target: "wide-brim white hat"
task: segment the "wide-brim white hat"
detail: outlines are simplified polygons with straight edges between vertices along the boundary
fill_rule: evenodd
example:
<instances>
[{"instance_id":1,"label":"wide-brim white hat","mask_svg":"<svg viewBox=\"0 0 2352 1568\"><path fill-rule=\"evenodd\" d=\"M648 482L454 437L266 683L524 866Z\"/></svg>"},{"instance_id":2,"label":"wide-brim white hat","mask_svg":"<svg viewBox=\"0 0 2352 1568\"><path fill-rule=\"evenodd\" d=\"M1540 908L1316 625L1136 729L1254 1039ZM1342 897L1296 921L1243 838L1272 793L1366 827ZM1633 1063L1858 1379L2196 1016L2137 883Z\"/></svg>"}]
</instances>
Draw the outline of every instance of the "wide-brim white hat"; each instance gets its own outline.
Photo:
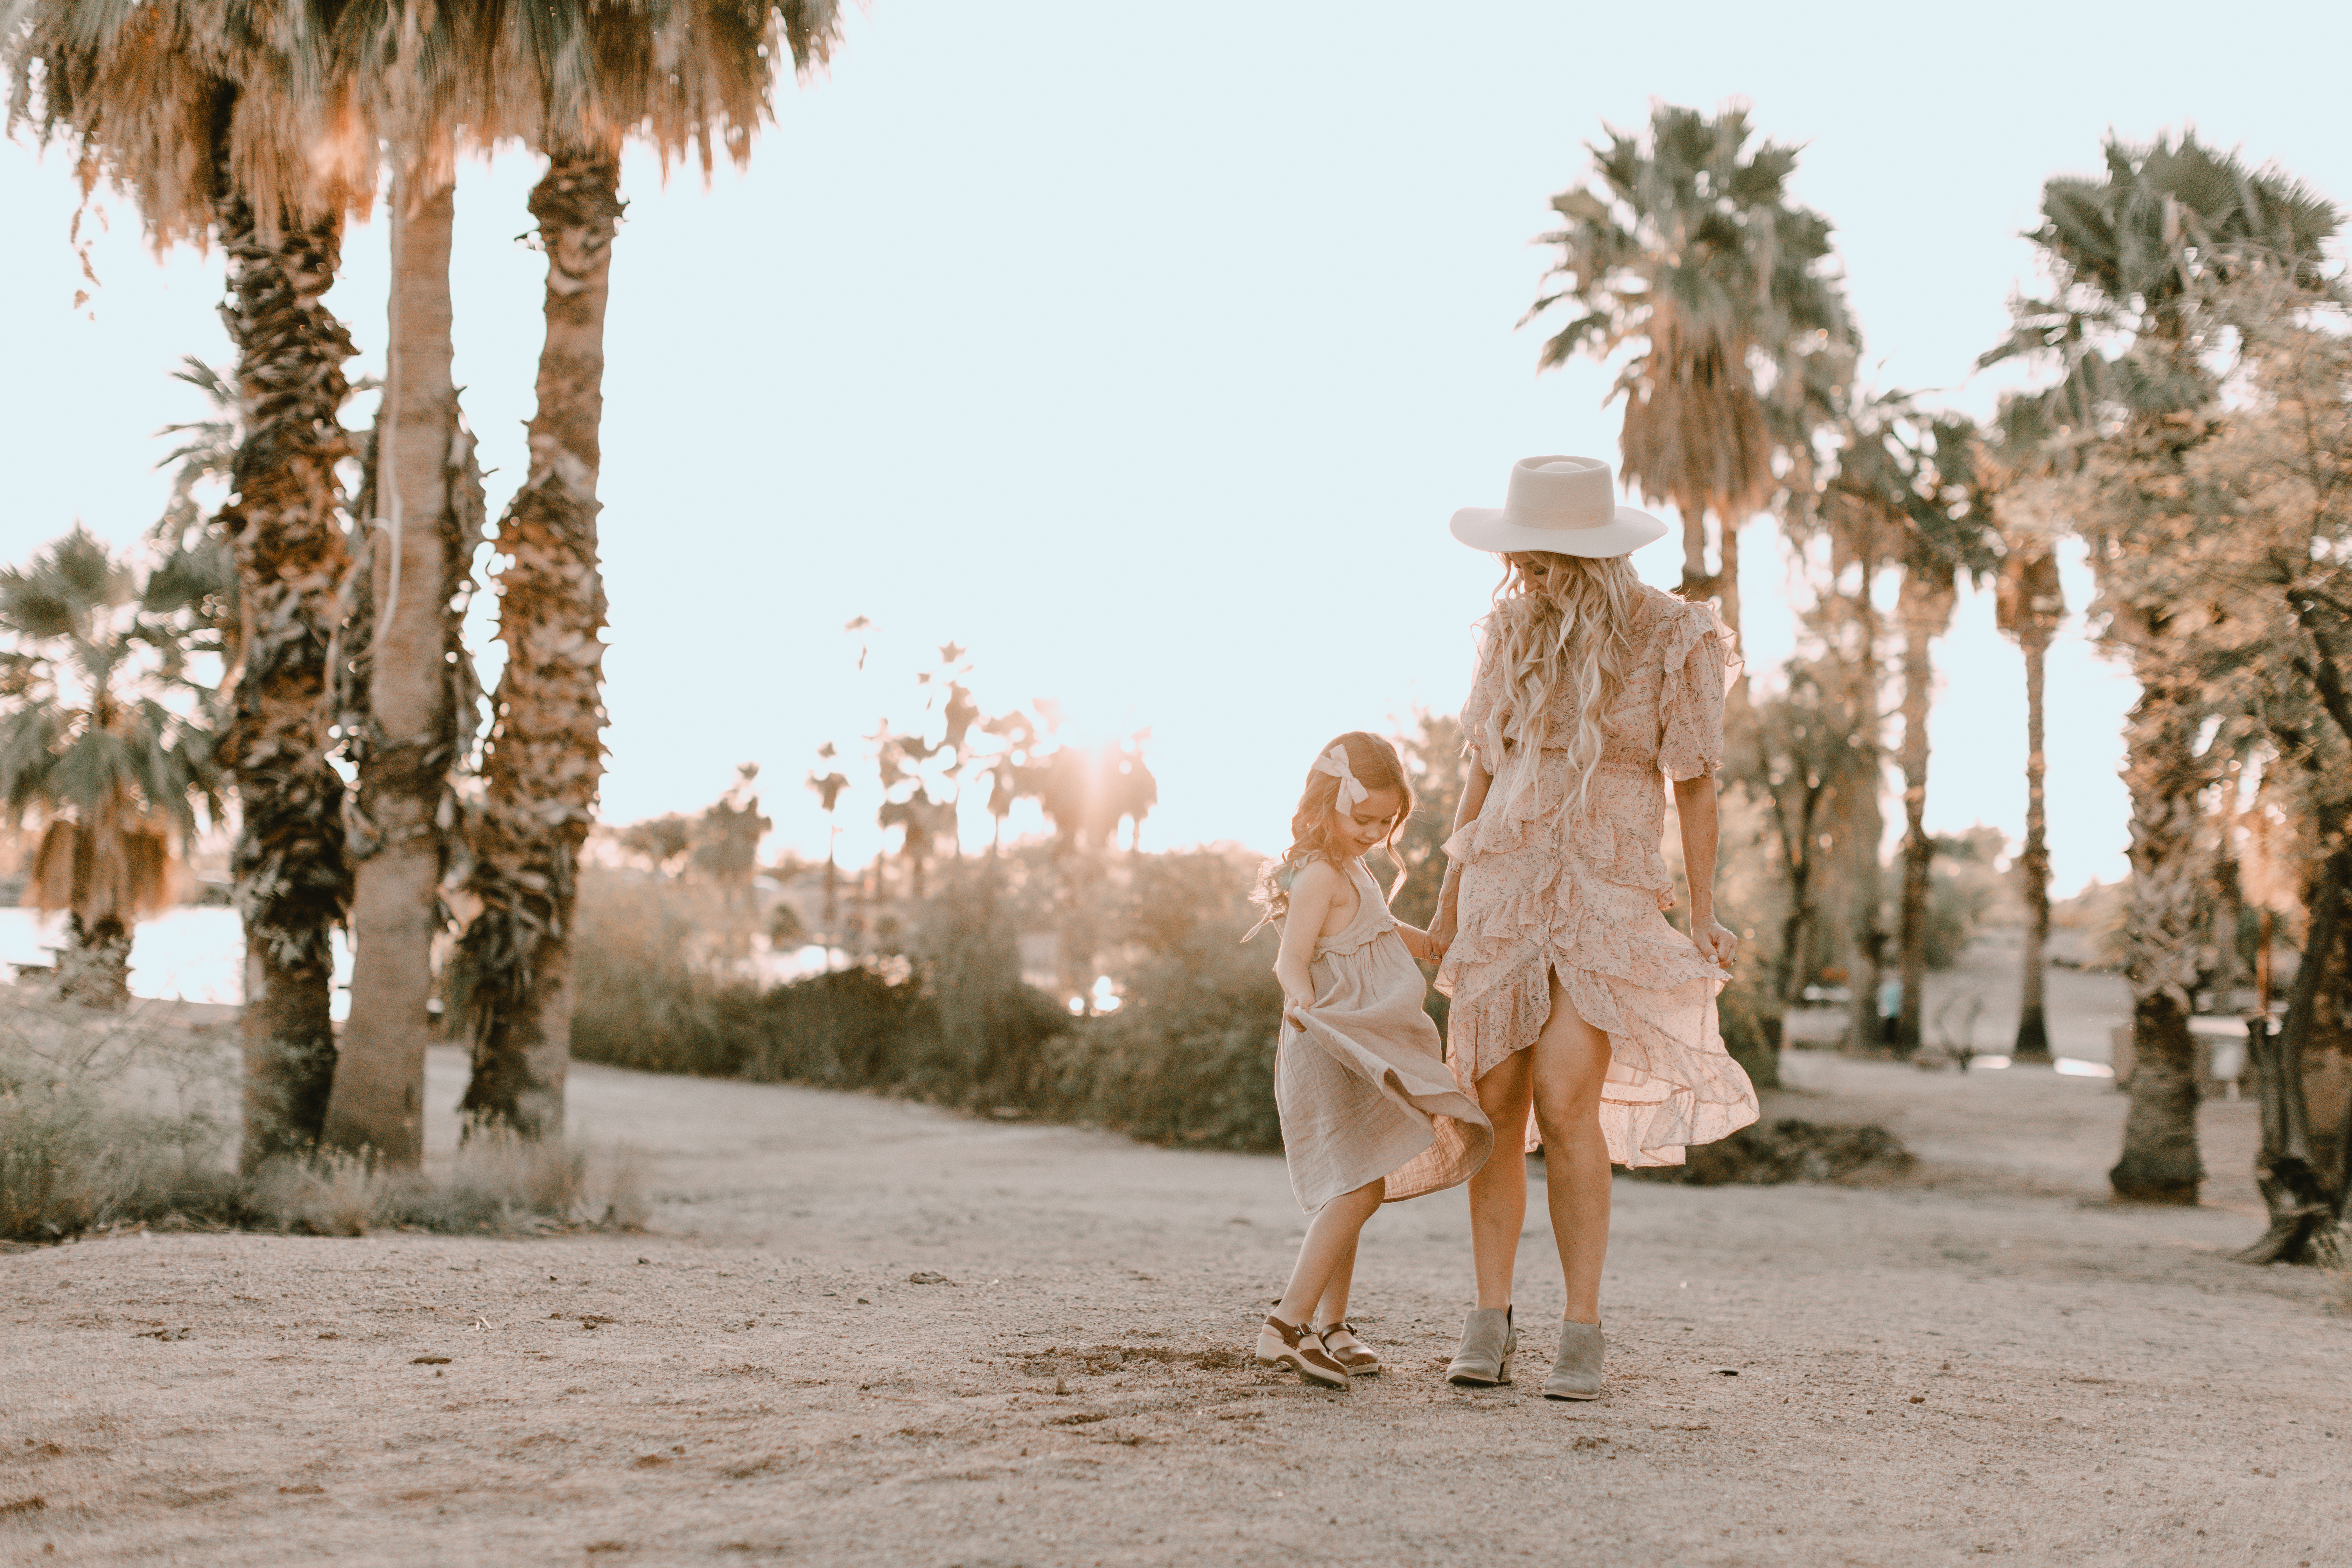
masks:
<instances>
[{"instance_id":1,"label":"wide-brim white hat","mask_svg":"<svg viewBox=\"0 0 2352 1568\"><path fill-rule=\"evenodd\" d=\"M1617 502L1611 465L1597 459L1566 455L1525 458L1513 466L1503 508L1465 508L1453 514L1450 530L1456 539L1476 549L1496 552L1547 552L1589 557L1620 555L1664 537L1669 528L1661 519Z\"/></svg>"}]
</instances>

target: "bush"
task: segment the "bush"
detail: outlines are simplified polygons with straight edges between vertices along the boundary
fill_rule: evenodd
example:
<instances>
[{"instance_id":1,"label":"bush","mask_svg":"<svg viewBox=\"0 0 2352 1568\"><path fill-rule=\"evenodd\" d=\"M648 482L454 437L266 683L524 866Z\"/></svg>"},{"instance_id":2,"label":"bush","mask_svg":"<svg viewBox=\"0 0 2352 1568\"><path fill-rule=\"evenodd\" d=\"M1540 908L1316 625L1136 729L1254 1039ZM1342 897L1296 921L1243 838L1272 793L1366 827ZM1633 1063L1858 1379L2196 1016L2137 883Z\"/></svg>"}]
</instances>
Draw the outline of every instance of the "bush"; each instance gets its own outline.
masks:
<instances>
[{"instance_id":1,"label":"bush","mask_svg":"<svg viewBox=\"0 0 2352 1568\"><path fill-rule=\"evenodd\" d=\"M52 1241L117 1226L146 1224L164 1228L252 1228L355 1236L383 1226L468 1234L586 1226L633 1229L646 1218L637 1164L625 1151L594 1157L574 1143L526 1142L500 1129L472 1135L444 1178L370 1169L361 1161L334 1153L274 1161L242 1179L226 1163L235 1127L235 1053L226 1034L185 1023L173 1005L148 1003L131 1015L98 1013L0 991L0 1240Z\"/></svg>"},{"instance_id":2,"label":"bush","mask_svg":"<svg viewBox=\"0 0 2352 1568\"><path fill-rule=\"evenodd\" d=\"M742 988L727 995L725 1008L744 1040L742 1076L759 1081L792 1081L833 1088L903 1089L917 1087L922 1067L935 1053L938 1009L913 980L894 983L870 966L855 966L758 993Z\"/></svg>"},{"instance_id":3,"label":"bush","mask_svg":"<svg viewBox=\"0 0 2352 1568\"><path fill-rule=\"evenodd\" d=\"M235 1219L247 1226L322 1236L359 1236L378 1228L405 1228L453 1234L518 1234L562 1228L640 1229L648 1216L638 1161L631 1152L618 1148L597 1157L571 1141L531 1141L500 1126L469 1134L446 1178L372 1169L357 1158L325 1151L309 1159L274 1159L237 1187Z\"/></svg>"},{"instance_id":4,"label":"bush","mask_svg":"<svg viewBox=\"0 0 2352 1568\"><path fill-rule=\"evenodd\" d=\"M591 868L583 872L574 911L572 1055L578 1058L654 1071L733 1077L742 1069L748 1041L739 1019L746 994L756 999L757 988L730 978L709 948L718 912L701 889Z\"/></svg>"},{"instance_id":5,"label":"bush","mask_svg":"<svg viewBox=\"0 0 2352 1568\"><path fill-rule=\"evenodd\" d=\"M1691 1148L1684 1165L1643 1167L1629 1173L1642 1179L1694 1185L1759 1184L1838 1182L1867 1173L1891 1174L1909 1170L1916 1160L1896 1138L1877 1125L1832 1126L1783 1118L1768 1124L1751 1124L1714 1143Z\"/></svg>"},{"instance_id":6,"label":"bush","mask_svg":"<svg viewBox=\"0 0 2352 1568\"><path fill-rule=\"evenodd\" d=\"M1125 999L1118 1014L1089 1023L1066 1050L1060 1100L1071 1114L1158 1142L1249 1150L1282 1147L1272 1085L1282 994L1272 973L1274 938L1270 928L1245 946L1241 940L1258 917L1247 896L1258 861L1242 851L1214 848L1155 856L1139 862L1117 919L1119 943L1128 959L1113 966Z\"/></svg>"},{"instance_id":7,"label":"bush","mask_svg":"<svg viewBox=\"0 0 2352 1568\"><path fill-rule=\"evenodd\" d=\"M223 1167L222 1155L233 1132L234 1082L226 1075L227 1056L205 1032L172 1024L173 1010L151 1003L130 1014L90 1011L20 993L0 995L0 1238L34 1241L58 1238L110 1224L157 1219L182 1209L215 1212L232 1200L235 1183Z\"/></svg>"},{"instance_id":8,"label":"bush","mask_svg":"<svg viewBox=\"0 0 2352 1568\"><path fill-rule=\"evenodd\" d=\"M613 1065L886 1092L984 1111L1011 1111L1108 1126L1159 1142L1259 1150L1281 1146L1271 1079L1281 992L1271 975L1271 938L1244 950L1239 939L1256 919L1246 894L1256 862L1236 850L1208 850L1137 859L1098 938L1123 988L1124 1006L1109 1017L1079 1021L1022 979L1011 893L997 863L950 868L916 916L903 977L885 963L865 963L768 989L737 979L703 953L692 889L593 874L583 879L580 903L573 1056Z\"/></svg>"}]
</instances>

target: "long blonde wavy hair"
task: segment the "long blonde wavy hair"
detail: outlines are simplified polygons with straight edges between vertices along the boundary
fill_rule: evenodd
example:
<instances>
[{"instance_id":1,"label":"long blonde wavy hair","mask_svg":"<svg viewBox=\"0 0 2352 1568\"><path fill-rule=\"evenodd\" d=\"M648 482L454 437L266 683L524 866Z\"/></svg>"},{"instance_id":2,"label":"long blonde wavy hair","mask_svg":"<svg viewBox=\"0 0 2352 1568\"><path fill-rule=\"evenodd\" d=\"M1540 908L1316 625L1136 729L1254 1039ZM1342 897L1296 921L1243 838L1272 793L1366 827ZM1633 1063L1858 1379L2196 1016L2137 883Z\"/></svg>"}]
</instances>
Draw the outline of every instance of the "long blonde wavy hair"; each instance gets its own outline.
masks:
<instances>
[{"instance_id":1,"label":"long blonde wavy hair","mask_svg":"<svg viewBox=\"0 0 2352 1568\"><path fill-rule=\"evenodd\" d=\"M1614 703L1633 654L1630 630L1642 585L1627 555L1594 558L1543 552L1509 553L1485 627L1489 657L1502 674L1502 690L1479 737L1486 755L1498 759L1521 747L1536 752L1559 742L1550 733L1553 698L1563 691L1571 697L1573 733L1567 745L1574 784L1567 803L1570 820L1581 812L1604 748L1601 721ZM1509 791L1513 795L1533 777L1533 765L1517 771Z\"/></svg>"}]
</instances>

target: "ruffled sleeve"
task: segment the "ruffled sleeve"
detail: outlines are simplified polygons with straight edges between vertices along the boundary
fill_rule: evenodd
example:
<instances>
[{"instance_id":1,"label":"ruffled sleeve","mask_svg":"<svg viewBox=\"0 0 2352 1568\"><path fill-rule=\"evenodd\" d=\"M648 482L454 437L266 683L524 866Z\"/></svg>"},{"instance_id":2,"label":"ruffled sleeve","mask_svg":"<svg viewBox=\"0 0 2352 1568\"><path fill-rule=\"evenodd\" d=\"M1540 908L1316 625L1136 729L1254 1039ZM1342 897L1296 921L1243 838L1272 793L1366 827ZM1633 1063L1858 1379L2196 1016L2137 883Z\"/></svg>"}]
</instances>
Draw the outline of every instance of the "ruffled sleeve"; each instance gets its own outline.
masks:
<instances>
[{"instance_id":1,"label":"ruffled sleeve","mask_svg":"<svg viewBox=\"0 0 2352 1568\"><path fill-rule=\"evenodd\" d=\"M1461 712L1460 723L1465 743L1471 756L1491 775L1499 773L1506 758L1489 755L1485 737L1500 696L1501 676L1497 668L1496 641L1490 629L1481 630L1478 657L1472 689Z\"/></svg>"},{"instance_id":2,"label":"ruffled sleeve","mask_svg":"<svg viewBox=\"0 0 2352 1568\"><path fill-rule=\"evenodd\" d=\"M1681 605L1664 620L1661 630L1663 674L1659 703L1660 767L1671 780L1687 780L1713 773L1723 761L1723 720L1725 697L1739 668L1731 637L1712 603L1697 602Z\"/></svg>"}]
</instances>

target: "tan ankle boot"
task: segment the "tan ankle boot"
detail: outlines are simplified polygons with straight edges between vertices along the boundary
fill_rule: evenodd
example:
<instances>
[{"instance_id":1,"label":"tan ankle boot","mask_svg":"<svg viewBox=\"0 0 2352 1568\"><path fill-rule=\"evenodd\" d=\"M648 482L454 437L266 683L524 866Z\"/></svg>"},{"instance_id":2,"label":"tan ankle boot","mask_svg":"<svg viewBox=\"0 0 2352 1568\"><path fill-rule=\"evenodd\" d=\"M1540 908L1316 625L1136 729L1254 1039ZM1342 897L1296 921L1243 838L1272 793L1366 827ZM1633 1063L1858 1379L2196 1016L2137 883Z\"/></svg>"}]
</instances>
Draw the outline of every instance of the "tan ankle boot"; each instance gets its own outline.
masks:
<instances>
[{"instance_id":1,"label":"tan ankle boot","mask_svg":"<svg viewBox=\"0 0 2352 1568\"><path fill-rule=\"evenodd\" d=\"M1510 1307L1500 1309L1475 1309L1468 1315L1460 1347L1446 1372L1450 1381L1463 1386L1490 1386L1510 1384L1509 1362L1516 1350L1516 1332Z\"/></svg>"},{"instance_id":2,"label":"tan ankle boot","mask_svg":"<svg viewBox=\"0 0 2352 1568\"><path fill-rule=\"evenodd\" d=\"M1600 1396L1605 1342L1601 1326L1563 1320L1555 1365L1543 1389L1545 1398L1569 1400L1591 1400Z\"/></svg>"}]
</instances>

